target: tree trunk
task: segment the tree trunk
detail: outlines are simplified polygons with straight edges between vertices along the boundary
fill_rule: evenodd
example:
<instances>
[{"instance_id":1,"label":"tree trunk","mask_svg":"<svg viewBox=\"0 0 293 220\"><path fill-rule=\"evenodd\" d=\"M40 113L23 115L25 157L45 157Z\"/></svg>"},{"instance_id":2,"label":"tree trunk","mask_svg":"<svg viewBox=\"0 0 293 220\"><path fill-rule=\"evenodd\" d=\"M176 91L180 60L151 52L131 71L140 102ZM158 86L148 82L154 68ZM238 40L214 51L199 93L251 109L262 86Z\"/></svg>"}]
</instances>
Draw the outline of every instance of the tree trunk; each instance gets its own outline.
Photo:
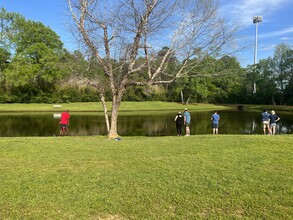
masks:
<instances>
[{"instance_id":1,"label":"tree trunk","mask_svg":"<svg viewBox=\"0 0 293 220\"><path fill-rule=\"evenodd\" d=\"M183 91L181 89L181 100L182 104L184 104Z\"/></svg>"},{"instance_id":2,"label":"tree trunk","mask_svg":"<svg viewBox=\"0 0 293 220\"><path fill-rule=\"evenodd\" d=\"M115 138L119 137L118 132L118 125L117 127L118 121L118 112L120 105L122 101L123 96L126 90L126 88L123 83L122 83L121 87L117 89L119 92L116 93L115 91L111 94L113 95L112 102L111 122L111 127L109 132L108 135L109 138Z\"/></svg>"},{"instance_id":3,"label":"tree trunk","mask_svg":"<svg viewBox=\"0 0 293 220\"><path fill-rule=\"evenodd\" d=\"M110 132L109 130L108 136L110 139L119 137L118 132L118 125L117 127L118 121L118 110L120 106L122 98L123 95L121 94L117 96L114 95L112 101L111 121Z\"/></svg>"},{"instance_id":4,"label":"tree trunk","mask_svg":"<svg viewBox=\"0 0 293 220\"><path fill-rule=\"evenodd\" d=\"M120 135L118 135L117 125L118 113L118 109L115 109L113 106L111 117L111 126L110 130L108 134L108 136L110 139L115 138L116 138Z\"/></svg>"},{"instance_id":5,"label":"tree trunk","mask_svg":"<svg viewBox=\"0 0 293 220\"><path fill-rule=\"evenodd\" d=\"M104 95L102 95L101 97L100 95L102 105L104 112L105 121L108 134L110 131L109 119L108 115L106 103Z\"/></svg>"}]
</instances>

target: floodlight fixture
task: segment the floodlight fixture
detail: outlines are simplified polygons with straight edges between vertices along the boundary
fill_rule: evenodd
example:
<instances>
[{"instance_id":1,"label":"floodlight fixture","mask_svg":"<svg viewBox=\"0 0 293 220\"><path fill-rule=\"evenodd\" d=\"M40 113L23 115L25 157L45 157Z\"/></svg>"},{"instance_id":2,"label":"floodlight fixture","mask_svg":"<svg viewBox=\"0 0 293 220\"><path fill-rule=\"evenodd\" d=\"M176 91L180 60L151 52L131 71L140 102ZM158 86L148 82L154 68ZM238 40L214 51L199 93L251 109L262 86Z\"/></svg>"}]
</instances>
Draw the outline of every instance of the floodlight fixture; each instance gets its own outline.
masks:
<instances>
[{"instance_id":1,"label":"floodlight fixture","mask_svg":"<svg viewBox=\"0 0 293 220\"><path fill-rule=\"evenodd\" d=\"M253 20L254 25L255 23L259 23L262 22L262 16L255 16L254 15Z\"/></svg>"}]
</instances>

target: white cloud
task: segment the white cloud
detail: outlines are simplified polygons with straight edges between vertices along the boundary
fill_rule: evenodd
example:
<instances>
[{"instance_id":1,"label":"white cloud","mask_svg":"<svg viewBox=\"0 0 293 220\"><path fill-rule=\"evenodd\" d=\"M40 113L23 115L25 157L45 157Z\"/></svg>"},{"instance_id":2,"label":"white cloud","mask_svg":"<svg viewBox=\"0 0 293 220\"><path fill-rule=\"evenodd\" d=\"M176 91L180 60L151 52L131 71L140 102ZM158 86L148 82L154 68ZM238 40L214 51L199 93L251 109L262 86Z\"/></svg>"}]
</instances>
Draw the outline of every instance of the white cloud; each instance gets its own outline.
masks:
<instances>
[{"instance_id":1,"label":"white cloud","mask_svg":"<svg viewBox=\"0 0 293 220\"><path fill-rule=\"evenodd\" d=\"M274 50L277 45L273 43L269 44L260 44L259 47L264 51L274 51Z\"/></svg>"},{"instance_id":2,"label":"white cloud","mask_svg":"<svg viewBox=\"0 0 293 220\"><path fill-rule=\"evenodd\" d=\"M249 25L253 25L253 24L252 20L254 15L255 16L260 15L264 17L264 22L268 22L269 20L269 15L273 13L283 6L287 3L292 3L291 0L241 0L229 1L229 3L225 3L228 2L224 0L220 0L220 4L222 5L221 10L220 8L222 14L227 18L232 18L236 20L246 26Z\"/></svg>"},{"instance_id":3,"label":"white cloud","mask_svg":"<svg viewBox=\"0 0 293 220\"><path fill-rule=\"evenodd\" d=\"M282 37L281 36L280 41L292 41L293 39L293 37Z\"/></svg>"},{"instance_id":4,"label":"white cloud","mask_svg":"<svg viewBox=\"0 0 293 220\"><path fill-rule=\"evenodd\" d=\"M267 38L279 36L286 34L288 34L293 33L293 27L289 27L291 28L288 28L281 30L270 32L271 33L261 34L258 36L261 38Z\"/></svg>"}]
</instances>

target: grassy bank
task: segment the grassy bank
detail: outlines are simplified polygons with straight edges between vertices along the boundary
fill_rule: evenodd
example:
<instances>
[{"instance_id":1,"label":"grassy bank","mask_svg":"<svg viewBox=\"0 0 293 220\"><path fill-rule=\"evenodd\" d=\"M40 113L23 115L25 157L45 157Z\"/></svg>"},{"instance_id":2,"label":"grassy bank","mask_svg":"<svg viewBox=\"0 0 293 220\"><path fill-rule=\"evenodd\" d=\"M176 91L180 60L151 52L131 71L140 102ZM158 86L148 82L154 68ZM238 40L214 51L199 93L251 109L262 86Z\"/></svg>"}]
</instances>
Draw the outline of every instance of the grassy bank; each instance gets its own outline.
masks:
<instances>
[{"instance_id":1,"label":"grassy bank","mask_svg":"<svg viewBox=\"0 0 293 220\"><path fill-rule=\"evenodd\" d=\"M92 137L0 138L0 219L291 219L293 215L293 189L292 164L293 158L292 151L293 135L278 136L244 135L197 135L189 137L162 137L158 138L136 137L126 137L119 141L108 140L104 137Z\"/></svg>"},{"instance_id":2,"label":"grassy bank","mask_svg":"<svg viewBox=\"0 0 293 220\"><path fill-rule=\"evenodd\" d=\"M265 109L269 111L272 110L274 110L278 112L280 111L285 112L293 112L293 106L276 105L243 105L243 106L245 110L256 111L260 112L264 110ZM234 105L235 109L238 105Z\"/></svg>"},{"instance_id":3,"label":"grassy bank","mask_svg":"<svg viewBox=\"0 0 293 220\"><path fill-rule=\"evenodd\" d=\"M0 104L0 112L51 112L69 109L70 111L79 112L89 112L93 111L94 112L98 111L102 112L103 111L102 107L100 103L90 102L85 103L67 103L61 104L61 108L54 108L53 104L22 104L18 103L8 104ZM221 106L210 104L190 104L186 106L179 103L166 102L154 101L150 102L146 101L147 102L123 102L120 107L119 111L164 111L168 110L172 111L172 110L176 111L181 110L181 111L186 107L191 110L202 110L219 109L217 110L224 109L229 109L229 106ZM108 101L107 106L110 111L111 105Z\"/></svg>"}]
</instances>

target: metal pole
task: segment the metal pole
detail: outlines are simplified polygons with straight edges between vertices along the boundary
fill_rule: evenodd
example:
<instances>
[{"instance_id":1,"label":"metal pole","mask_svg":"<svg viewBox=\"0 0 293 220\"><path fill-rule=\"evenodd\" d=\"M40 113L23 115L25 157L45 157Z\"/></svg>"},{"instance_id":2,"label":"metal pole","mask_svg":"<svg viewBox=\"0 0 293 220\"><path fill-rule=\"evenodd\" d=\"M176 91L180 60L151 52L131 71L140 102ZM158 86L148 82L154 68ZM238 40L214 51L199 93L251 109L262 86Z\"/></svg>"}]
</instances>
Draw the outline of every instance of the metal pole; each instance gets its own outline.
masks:
<instances>
[{"instance_id":1,"label":"metal pole","mask_svg":"<svg viewBox=\"0 0 293 220\"><path fill-rule=\"evenodd\" d=\"M254 58L254 66L257 62L257 45L258 47L257 43L258 29L258 23L257 21L255 28L255 43Z\"/></svg>"},{"instance_id":2,"label":"metal pole","mask_svg":"<svg viewBox=\"0 0 293 220\"><path fill-rule=\"evenodd\" d=\"M255 43L254 58L254 71L256 70L257 56L257 43L258 27L258 22L256 22L255 31ZM256 94L256 83L254 80L253 87L253 94Z\"/></svg>"},{"instance_id":3,"label":"metal pole","mask_svg":"<svg viewBox=\"0 0 293 220\"><path fill-rule=\"evenodd\" d=\"M254 16L253 19L253 23L256 24L255 33L255 43L254 58L254 70L256 70L257 56L257 47L258 45L257 46L258 39L257 41L258 31L258 23L261 22L262 22L262 16ZM253 94L256 94L256 84L254 81L253 86Z\"/></svg>"}]
</instances>

